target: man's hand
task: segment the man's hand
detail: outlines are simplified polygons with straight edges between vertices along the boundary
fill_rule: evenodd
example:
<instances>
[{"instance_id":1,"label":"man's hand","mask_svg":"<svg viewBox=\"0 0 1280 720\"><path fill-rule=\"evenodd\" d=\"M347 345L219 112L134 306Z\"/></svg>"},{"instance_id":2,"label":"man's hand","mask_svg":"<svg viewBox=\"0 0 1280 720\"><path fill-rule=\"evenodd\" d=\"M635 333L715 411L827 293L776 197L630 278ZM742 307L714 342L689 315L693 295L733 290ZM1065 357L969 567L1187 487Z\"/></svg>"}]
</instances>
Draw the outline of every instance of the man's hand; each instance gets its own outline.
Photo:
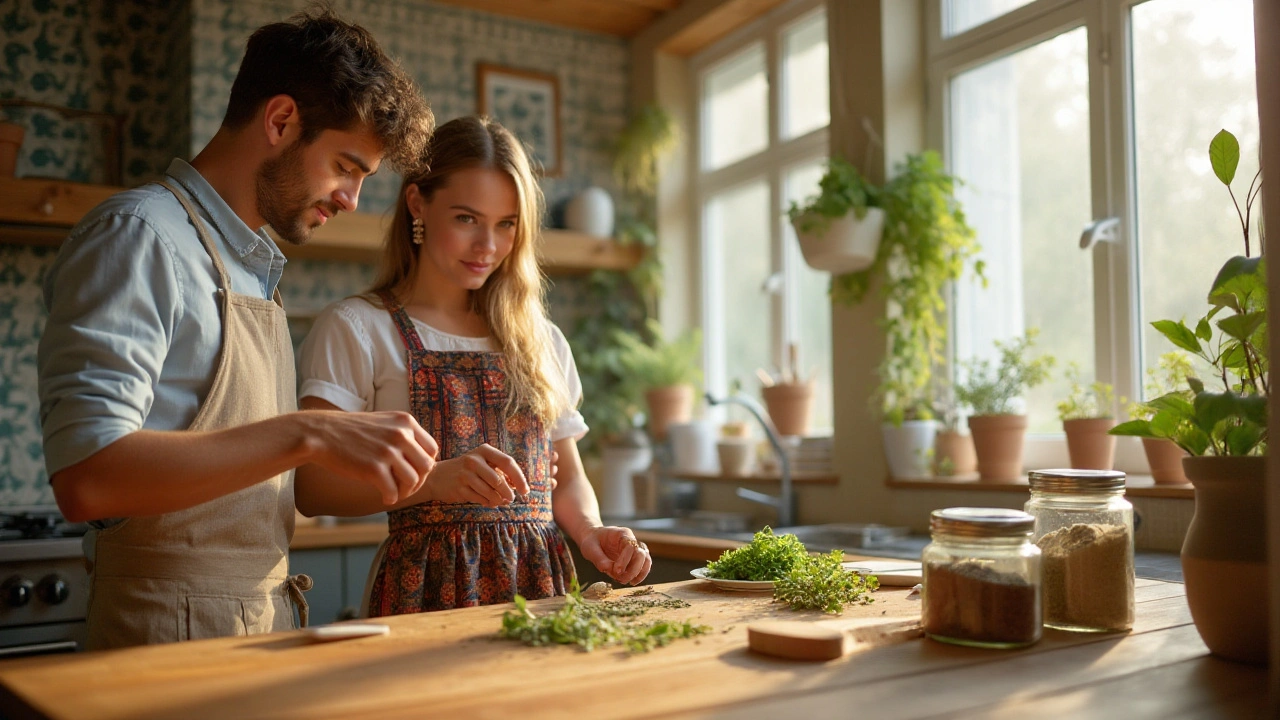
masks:
<instances>
[{"instance_id":1,"label":"man's hand","mask_svg":"<svg viewBox=\"0 0 1280 720\"><path fill-rule=\"evenodd\" d=\"M328 470L371 486L378 491L384 504L389 506L417 492L435 467L438 444L409 413L392 411L351 413L338 411L303 411L306 442L313 455L311 462Z\"/></svg>"}]
</instances>

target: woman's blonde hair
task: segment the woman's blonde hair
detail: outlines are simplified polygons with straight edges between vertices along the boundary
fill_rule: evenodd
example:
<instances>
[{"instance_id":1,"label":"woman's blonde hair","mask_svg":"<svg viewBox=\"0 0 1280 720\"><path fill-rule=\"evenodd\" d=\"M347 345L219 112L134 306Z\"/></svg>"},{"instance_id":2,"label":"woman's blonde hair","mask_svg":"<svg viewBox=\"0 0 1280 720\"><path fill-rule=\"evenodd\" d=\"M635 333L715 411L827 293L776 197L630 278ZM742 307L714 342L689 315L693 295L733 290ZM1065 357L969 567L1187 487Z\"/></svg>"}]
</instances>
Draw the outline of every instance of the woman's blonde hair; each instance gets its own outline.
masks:
<instances>
[{"instance_id":1,"label":"woman's blonde hair","mask_svg":"<svg viewBox=\"0 0 1280 720\"><path fill-rule=\"evenodd\" d=\"M545 310L545 278L537 264L536 247L540 238L543 196L523 147L511 132L489 118L472 116L452 120L437 129L427 148L428 167L403 181L372 293L390 292L403 302L407 298L418 275L419 246L412 243L412 219L405 194L410 184L416 185L423 198L429 202L436 191L446 185L452 173L469 168L487 168L504 172L513 180L518 196L518 216L512 250L480 289L471 292L472 309L484 319L504 358L511 407L527 407L548 425L572 404L552 346L551 325Z\"/></svg>"}]
</instances>

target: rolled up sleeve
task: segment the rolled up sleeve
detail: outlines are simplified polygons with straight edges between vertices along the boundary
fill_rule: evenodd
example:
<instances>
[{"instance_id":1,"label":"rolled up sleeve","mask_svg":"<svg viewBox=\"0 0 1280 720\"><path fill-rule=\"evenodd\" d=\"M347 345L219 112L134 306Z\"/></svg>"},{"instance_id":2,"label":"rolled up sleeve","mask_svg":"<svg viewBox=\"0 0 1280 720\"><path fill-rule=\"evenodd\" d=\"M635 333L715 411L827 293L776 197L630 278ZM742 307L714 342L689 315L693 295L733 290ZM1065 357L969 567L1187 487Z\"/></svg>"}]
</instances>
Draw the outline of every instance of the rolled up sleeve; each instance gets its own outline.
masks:
<instances>
[{"instance_id":1,"label":"rolled up sleeve","mask_svg":"<svg viewBox=\"0 0 1280 720\"><path fill-rule=\"evenodd\" d=\"M123 436L142 428L153 403L156 387L182 307L182 279L174 262L173 249L142 218L127 214L110 214L77 229L65 243L44 281L44 299L49 315L37 355L41 419L46 463L49 475L87 458Z\"/></svg>"}]
</instances>

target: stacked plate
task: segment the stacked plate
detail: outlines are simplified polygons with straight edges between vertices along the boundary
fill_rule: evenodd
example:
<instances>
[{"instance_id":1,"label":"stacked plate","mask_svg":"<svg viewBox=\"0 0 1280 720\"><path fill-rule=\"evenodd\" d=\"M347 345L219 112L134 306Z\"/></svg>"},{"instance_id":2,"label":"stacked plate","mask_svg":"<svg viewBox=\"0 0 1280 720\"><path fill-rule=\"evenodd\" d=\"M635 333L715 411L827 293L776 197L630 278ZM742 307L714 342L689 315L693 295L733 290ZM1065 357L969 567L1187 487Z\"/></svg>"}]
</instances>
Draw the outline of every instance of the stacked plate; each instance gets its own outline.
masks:
<instances>
[{"instance_id":1,"label":"stacked plate","mask_svg":"<svg viewBox=\"0 0 1280 720\"><path fill-rule=\"evenodd\" d=\"M801 474L829 474L833 472L832 453L833 441L832 436L810 436L799 438L796 444L788 448L793 473Z\"/></svg>"}]
</instances>

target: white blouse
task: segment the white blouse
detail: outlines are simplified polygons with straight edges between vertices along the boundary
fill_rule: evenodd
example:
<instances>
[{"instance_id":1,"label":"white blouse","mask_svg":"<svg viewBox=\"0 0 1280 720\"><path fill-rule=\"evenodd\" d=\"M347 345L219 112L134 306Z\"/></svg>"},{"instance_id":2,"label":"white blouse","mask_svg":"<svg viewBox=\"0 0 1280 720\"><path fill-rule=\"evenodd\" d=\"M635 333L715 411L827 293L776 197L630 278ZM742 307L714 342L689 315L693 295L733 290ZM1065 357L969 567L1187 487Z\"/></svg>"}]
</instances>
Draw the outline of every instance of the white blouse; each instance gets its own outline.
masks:
<instances>
[{"instance_id":1,"label":"white blouse","mask_svg":"<svg viewBox=\"0 0 1280 720\"><path fill-rule=\"evenodd\" d=\"M389 311L362 298L356 297L342 300L329 306L319 315L301 347L299 369L301 383L299 397L319 397L346 411L411 411L406 348ZM582 398L582 387L569 344L558 327L550 323L554 354L573 405L558 418L551 430L550 438L553 442L568 438L580 439L589 429L577 408ZM495 352L496 344L492 338L472 338L445 333L411 317L425 350L445 352Z\"/></svg>"}]
</instances>

